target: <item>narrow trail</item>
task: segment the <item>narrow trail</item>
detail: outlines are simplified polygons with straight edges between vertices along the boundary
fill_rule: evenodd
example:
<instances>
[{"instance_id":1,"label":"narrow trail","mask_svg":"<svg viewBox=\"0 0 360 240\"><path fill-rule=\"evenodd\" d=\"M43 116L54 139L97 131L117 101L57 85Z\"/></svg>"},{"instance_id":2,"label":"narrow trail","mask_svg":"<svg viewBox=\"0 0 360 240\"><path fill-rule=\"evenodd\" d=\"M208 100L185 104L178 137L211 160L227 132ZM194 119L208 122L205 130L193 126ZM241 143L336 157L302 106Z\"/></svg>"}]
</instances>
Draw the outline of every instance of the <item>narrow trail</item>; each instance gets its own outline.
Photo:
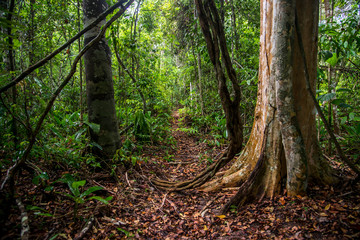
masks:
<instances>
[{"instance_id":1,"label":"narrow trail","mask_svg":"<svg viewBox=\"0 0 360 240\"><path fill-rule=\"evenodd\" d=\"M171 158L166 158L168 162L166 163L176 167L172 169L171 175L169 180L179 179L179 177L188 178L195 175L205 168L206 166L211 164L211 159L217 154L222 151L220 149L215 147L211 147L206 143L204 143L204 137L200 138L197 133L184 132L184 129L189 129L187 125L186 120L181 121L181 117L178 111L174 111L172 114L171 127L172 135L176 142L175 150L170 151Z\"/></svg>"},{"instance_id":2,"label":"narrow trail","mask_svg":"<svg viewBox=\"0 0 360 240\"><path fill-rule=\"evenodd\" d=\"M175 141L173 148L159 144L143 146L142 157L148 160L137 162L136 166L127 170L121 169L117 172L118 182L107 172L85 176L89 184L103 187L102 197L113 196L112 201L106 205L91 201L87 201L78 211L81 221L74 222L73 215L74 205L71 200L60 195L46 195L47 200L43 199L44 194L42 188L34 188L30 194L21 196L25 204L35 206L43 202L47 204L46 208L54 217L43 217L33 214L29 215L30 223L31 239L49 239L50 235L59 234L65 239L71 239L85 226L86 220L93 216L95 220L92 227L86 234L84 239L162 239L166 240L181 239L305 239L360 239L360 184L344 187L328 187L310 186L307 197L288 197L280 195L271 200L266 198L262 202L250 204L240 208L231 208L230 212L225 215L216 215L221 207L236 193L237 189L224 189L219 192L203 192L196 190L189 190L178 192L170 192L159 190L152 184L151 179L162 178L171 181L181 181L193 177L205 168L209 163L204 158L205 153L213 158L222 151L203 142L204 137L183 131L186 126L180 119L179 113L175 111L172 115L171 126L171 133ZM24 174L21 181L25 193L31 184L32 176ZM9 222L8 227L14 226L19 223L19 213L15 212ZM7 237L0 239L13 239L18 238L19 228L13 228ZM66 192L65 185L59 183L55 186L58 192Z\"/></svg>"}]
</instances>

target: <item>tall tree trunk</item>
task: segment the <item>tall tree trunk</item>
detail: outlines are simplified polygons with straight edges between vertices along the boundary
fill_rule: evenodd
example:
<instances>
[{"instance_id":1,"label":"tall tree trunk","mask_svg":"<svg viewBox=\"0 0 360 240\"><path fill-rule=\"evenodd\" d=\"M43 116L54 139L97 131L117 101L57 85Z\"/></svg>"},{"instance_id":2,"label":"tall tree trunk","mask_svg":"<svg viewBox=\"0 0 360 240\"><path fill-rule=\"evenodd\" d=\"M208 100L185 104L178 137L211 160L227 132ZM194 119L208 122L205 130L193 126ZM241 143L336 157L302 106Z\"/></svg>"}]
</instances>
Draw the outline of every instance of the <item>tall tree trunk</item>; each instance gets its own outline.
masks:
<instances>
[{"instance_id":1,"label":"tall tree trunk","mask_svg":"<svg viewBox=\"0 0 360 240\"><path fill-rule=\"evenodd\" d=\"M13 47L14 47L13 43L12 26L12 19L15 6L15 0L11 0L9 3L8 11L7 16L6 18L9 24L7 28L8 42L8 70L10 73L10 75L14 76L15 68L15 60L14 51ZM18 135L16 119L13 116L11 130L12 130L14 145L14 150L17 150L18 140ZM16 86L12 86L12 104L15 105L17 104L17 91Z\"/></svg>"},{"instance_id":2,"label":"tall tree trunk","mask_svg":"<svg viewBox=\"0 0 360 240\"><path fill-rule=\"evenodd\" d=\"M293 30L295 26L295 4L300 29L303 37L302 41L306 50L306 57L312 88L315 89L317 54L318 8L319 2L314 0L292 1L286 0L261 0L261 37L258 95L253 126L250 138L245 148L229 170L225 171L220 177L202 186L203 190L219 190L224 187L241 186L241 191L223 208L224 212L233 204L241 204L247 201L271 197L280 192L282 180L286 178L286 188L288 195L304 194L308 181L316 180L317 183L328 183L332 181L329 165L320 158L319 149L316 137L315 111L313 102L307 91L304 72L304 67L299 49L297 37Z\"/></svg>"},{"instance_id":3,"label":"tall tree trunk","mask_svg":"<svg viewBox=\"0 0 360 240\"><path fill-rule=\"evenodd\" d=\"M100 131L90 128L91 139L101 146L102 150L98 149L94 150L96 154L103 155L110 157L113 155L120 144L120 138L118 130L118 124L115 112L114 91L113 84L111 62L111 52L106 40L104 36L101 41L97 43L93 46L85 53L84 58L86 77L86 86L88 113L88 119L90 123L100 124ZM84 23L85 27L95 18L99 16L108 6L105 0L84 0L83 3ZM100 33L100 28L105 21L102 21L95 27L84 35L84 44L88 43Z\"/></svg>"},{"instance_id":4,"label":"tall tree trunk","mask_svg":"<svg viewBox=\"0 0 360 240\"><path fill-rule=\"evenodd\" d=\"M80 121L83 121L83 115L84 111L83 106L83 69L82 60L80 60L79 73L80 88L80 92L79 93L80 97L79 101L80 101L79 105L80 111ZM77 4L78 10L77 8L78 26L78 30L80 33L81 29L81 23L80 8L81 8L80 4L80 0L77 0ZM78 41L78 48L80 52L81 46L81 38L79 38Z\"/></svg>"},{"instance_id":5,"label":"tall tree trunk","mask_svg":"<svg viewBox=\"0 0 360 240\"><path fill-rule=\"evenodd\" d=\"M203 96L202 81L202 77L201 60L201 56L199 50L197 53L197 60L198 76L199 93L200 106L201 108L201 115L204 115L204 103Z\"/></svg>"}]
</instances>

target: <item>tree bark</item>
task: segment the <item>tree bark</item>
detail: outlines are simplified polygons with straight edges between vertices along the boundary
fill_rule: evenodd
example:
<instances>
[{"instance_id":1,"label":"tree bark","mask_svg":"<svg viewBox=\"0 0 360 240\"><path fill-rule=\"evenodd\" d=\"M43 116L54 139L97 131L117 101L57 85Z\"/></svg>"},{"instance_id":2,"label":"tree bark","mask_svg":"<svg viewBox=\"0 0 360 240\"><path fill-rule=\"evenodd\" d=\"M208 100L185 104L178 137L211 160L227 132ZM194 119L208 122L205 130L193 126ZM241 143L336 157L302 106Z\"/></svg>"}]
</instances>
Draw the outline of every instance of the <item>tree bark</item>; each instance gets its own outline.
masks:
<instances>
[{"instance_id":1,"label":"tree bark","mask_svg":"<svg viewBox=\"0 0 360 240\"><path fill-rule=\"evenodd\" d=\"M114 91L113 84L111 62L111 52L104 35L102 40L95 44L85 53L84 57L86 81L86 86L88 113L88 118L89 122L101 125L99 133L93 130L95 129L90 129L90 135L92 140L101 146L102 150L94 148L96 154L103 156L112 157L116 150L120 145L120 139L115 111ZM105 0L83 0L84 23L85 27L98 17L101 13L105 11L108 6ZM84 35L84 43L85 45L95 38L100 31L100 28L105 21L105 19Z\"/></svg>"},{"instance_id":2,"label":"tree bark","mask_svg":"<svg viewBox=\"0 0 360 240\"><path fill-rule=\"evenodd\" d=\"M238 194L223 208L224 212L232 204L241 204L249 201L260 200L264 197L272 198L281 191L282 181L286 178L286 190L288 195L305 194L308 181L315 181L319 183L329 183L333 181L329 165L320 158L319 149L316 137L315 111L312 99L307 91L304 70L304 66L294 30L295 26L295 20L294 11L297 11L306 56L311 88L315 90L317 55L318 1L310 0L299 1L279 0L274 1L261 0L261 37L258 95L255 111L255 117L250 138L244 149L229 170L225 171L216 179L202 186L202 190L220 190L225 187L242 186Z\"/></svg>"}]
</instances>

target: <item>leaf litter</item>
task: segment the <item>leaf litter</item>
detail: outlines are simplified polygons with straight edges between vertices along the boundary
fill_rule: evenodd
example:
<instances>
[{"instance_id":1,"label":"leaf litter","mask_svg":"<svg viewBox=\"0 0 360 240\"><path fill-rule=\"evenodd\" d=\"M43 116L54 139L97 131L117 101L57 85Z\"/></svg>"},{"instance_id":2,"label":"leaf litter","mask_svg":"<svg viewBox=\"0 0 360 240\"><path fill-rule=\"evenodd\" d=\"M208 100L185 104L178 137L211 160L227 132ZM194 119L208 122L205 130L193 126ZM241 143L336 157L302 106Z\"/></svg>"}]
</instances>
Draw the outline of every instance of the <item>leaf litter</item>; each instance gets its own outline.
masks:
<instances>
[{"instance_id":1,"label":"leaf litter","mask_svg":"<svg viewBox=\"0 0 360 240\"><path fill-rule=\"evenodd\" d=\"M84 174L83 178L93 185L103 186L102 195L106 196L113 195L112 201L107 205L90 200L78 209L78 219L73 220L74 203L55 192L65 192L65 186L61 184L54 184L55 191L48 193L31 183L31 175L24 170L17 185L18 195L27 206L38 206L40 211L29 211L31 239L75 239L91 218L94 217L91 227L84 235L83 239L227 239L360 239L360 184L345 184L329 187L309 186L308 197L288 197L283 195L239 208L233 208L225 215L217 214L221 207L237 192L236 188L215 192L204 192L196 190L189 190L181 192L168 192L159 190L151 183L151 179L157 177L173 181L180 181L193 177L209 164L207 160L199 159L200 153L206 153L213 158L222 151L225 147L212 147L200 141L198 136L178 130L178 115L174 115L172 135L176 141L176 148L168 152L159 146L145 146L142 154L150 160L146 163L139 163L132 169L117 172L118 182L106 173ZM20 212L14 205L7 225L8 233L0 239L15 239L20 237ZM345 179L352 177L349 170L334 162L333 165ZM168 155L172 155L172 159L167 158Z\"/></svg>"}]
</instances>

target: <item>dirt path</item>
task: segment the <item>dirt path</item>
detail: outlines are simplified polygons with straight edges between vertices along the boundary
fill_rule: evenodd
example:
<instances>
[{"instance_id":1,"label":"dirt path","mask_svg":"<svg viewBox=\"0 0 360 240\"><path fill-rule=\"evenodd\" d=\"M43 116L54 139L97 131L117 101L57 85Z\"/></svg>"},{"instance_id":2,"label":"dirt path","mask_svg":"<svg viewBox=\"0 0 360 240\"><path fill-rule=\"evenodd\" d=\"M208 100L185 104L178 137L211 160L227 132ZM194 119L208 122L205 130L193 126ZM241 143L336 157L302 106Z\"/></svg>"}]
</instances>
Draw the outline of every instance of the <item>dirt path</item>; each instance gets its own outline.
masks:
<instances>
[{"instance_id":1,"label":"dirt path","mask_svg":"<svg viewBox=\"0 0 360 240\"><path fill-rule=\"evenodd\" d=\"M184 180L197 174L207 166L208 162L199 160L199 155L210 151L212 156L217 154L220 150L212 149L206 144L199 142L199 137L180 131L179 116L178 112L173 112L172 133L177 143L175 150L170 153L174 156L172 161L165 160L163 153L154 158L152 164L143 166L143 172L137 176L136 186L127 187L119 206L120 212L115 215L127 224L125 229L133 234L132 236L139 239L351 239L359 236L360 224L360 200L359 185L351 190L313 187L309 189L309 198L291 198L280 196L272 200L265 200L260 203L248 205L238 209L234 209L225 216L217 216L216 212L236 193L236 189L230 189L215 193L208 193L191 190L179 193L160 191L148 181L152 178L157 177L169 180ZM344 195L344 191L351 191L350 195Z\"/></svg>"},{"instance_id":2,"label":"dirt path","mask_svg":"<svg viewBox=\"0 0 360 240\"><path fill-rule=\"evenodd\" d=\"M236 193L236 189L226 189L221 192L209 193L192 190L180 192L168 192L159 190L151 183L151 179L160 178L174 181L188 179L197 174L207 166L208 162L201 157L207 152L210 157L217 154L221 151L211 147L201 141L199 136L189 134L181 130L178 113L174 111L172 123L172 135L176 142L173 149L161 145L153 146L144 146L142 157L148 161L139 161L136 167L126 171L118 171L118 184L108 173L102 174L94 174L86 177L89 184L104 187L103 198L112 194L113 200L107 205L89 201L79 207L78 214L81 218L75 222L72 217L74 203L69 199L57 194L44 194L42 188L33 188L29 194L28 186L32 186L30 174L23 173L21 181L25 194L21 196L26 205L40 206L54 217L46 217L29 212L31 239L48 239L57 234L57 239L72 239L85 225L91 215L95 218L93 225L86 234L84 239L235 239L360 239L360 197L359 184L340 188L311 186L307 198L291 198L283 196L276 197L272 200L266 199L259 203L250 204L238 209L234 208L226 215L217 216L216 212ZM12 229L9 234L1 239L11 239L18 238L20 230L17 226L20 221L20 213L15 209L8 227ZM65 185L55 185L57 192L66 192Z\"/></svg>"}]
</instances>

